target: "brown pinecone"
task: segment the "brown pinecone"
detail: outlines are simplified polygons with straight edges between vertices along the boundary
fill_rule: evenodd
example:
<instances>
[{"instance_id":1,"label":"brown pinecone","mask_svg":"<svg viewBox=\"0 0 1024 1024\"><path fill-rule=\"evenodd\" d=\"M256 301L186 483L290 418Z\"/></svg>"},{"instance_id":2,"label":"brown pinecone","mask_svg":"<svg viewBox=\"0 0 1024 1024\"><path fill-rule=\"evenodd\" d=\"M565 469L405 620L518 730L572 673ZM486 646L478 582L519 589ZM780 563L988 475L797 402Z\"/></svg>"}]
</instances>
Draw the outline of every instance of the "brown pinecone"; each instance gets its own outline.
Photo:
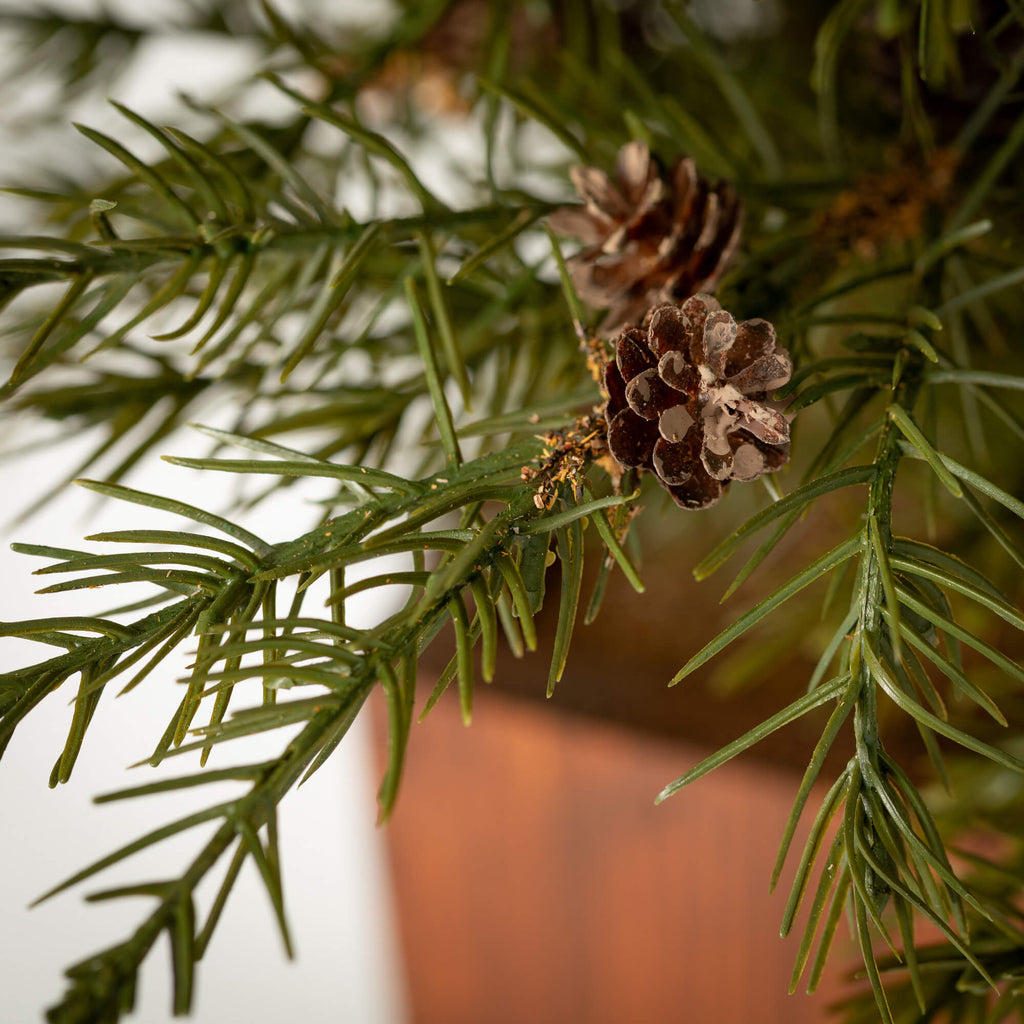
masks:
<instances>
[{"instance_id":1,"label":"brown pinecone","mask_svg":"<svg viewBox=\"0 0 1024 1024\"><path fill-rule=\"evenodd\" d=\"M700 291L711 291L738 248L742 225L742 202L727 182L712 186L698 174L692 157L680 158L666 178L644 144L633 140L619 150L613 183L603 171L578 165L569 172L584 205L559 209L549 219L554 231L582 239L588 246L567 261L572 279L580 298L592 305L609 309L598 331L605 337L613 336L626 326L639 323L650 308L665 302L677 302Z\"/></svg>"},{"instance_id":2,"label":"brown pinecone","mask_svg":"<svg viewBox=\"0 0 1024 1024\"><path fill-rule=\"evenodd\" d=\"M608 443L612 455L622 466L652 469L677 503L685 509L705 509L719 500L731 480L747 481L782 467L789 458L789 421L769 395L788 381L793 367L787 351L777 348L774 326L760 318L739 323L710 295L694 295L680 306L663 305L652 311L646 327L625 329L617 341L616 360L606 367Z\"/></svg>"}]
</instances>

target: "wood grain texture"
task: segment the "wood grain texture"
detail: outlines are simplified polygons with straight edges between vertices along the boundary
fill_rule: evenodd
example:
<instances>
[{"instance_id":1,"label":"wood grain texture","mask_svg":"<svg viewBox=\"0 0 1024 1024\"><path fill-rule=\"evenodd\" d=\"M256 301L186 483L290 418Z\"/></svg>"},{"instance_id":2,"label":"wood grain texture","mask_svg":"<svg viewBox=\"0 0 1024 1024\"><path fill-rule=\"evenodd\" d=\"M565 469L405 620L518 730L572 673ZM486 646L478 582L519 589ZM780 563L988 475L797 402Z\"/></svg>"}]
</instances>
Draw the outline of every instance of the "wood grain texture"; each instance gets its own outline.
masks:
<instances>
[{"instance_id":1,"label":"wood grain texture","mask_svg":"<svg viewBox=\"0 0 1024 1024\"><path fill-rule=\"evenodd\" d=\"M556 713L553 709L488 693L481 695L471 728L461 725L454 693L446 696L423 724L414 727L403 791L388 831L414 1024L555 1024L671 1024L808 1024L830 1020L825 1006L839 994L838 967L827 977L817 997L785 994L797 943L777 936L786 892L769 896L767 878L799 778L755 764L733 763L655 808L653 795L701 756L698 749ZM851 960L840 940L837 965ZM383 743L383 718L378 707L378 734Z\"/></svg>"}]
</instances>

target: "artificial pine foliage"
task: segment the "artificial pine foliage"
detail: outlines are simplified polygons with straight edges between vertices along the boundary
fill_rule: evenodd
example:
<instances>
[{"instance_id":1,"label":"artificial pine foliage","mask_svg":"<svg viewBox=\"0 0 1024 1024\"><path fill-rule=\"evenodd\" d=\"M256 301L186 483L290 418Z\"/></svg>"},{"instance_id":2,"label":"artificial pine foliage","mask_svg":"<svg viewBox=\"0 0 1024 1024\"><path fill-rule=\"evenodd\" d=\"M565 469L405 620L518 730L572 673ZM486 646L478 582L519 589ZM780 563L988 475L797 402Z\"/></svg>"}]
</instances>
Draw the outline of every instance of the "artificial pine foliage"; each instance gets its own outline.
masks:
<instances>
[{"instance_id":1,"label":"artificial pine foliage","mask_svg":"<svg viewBox=\"0 0 1024 1024\"><path fill-rule=\"evenodd\" d=\"M851 1022L1006 1021L1024 1013L1021 631L1024 261L1024 9L1017 0L788 0L687 4L673 0L401 0L356 30L326 3L283 14L272 2L192 0L174 23L80 17L27 4L0 15L22 50L6 87L51 74L47 108L20 112L22 228L1 239L3 414L23 432L52 421L92 439L79 483L110 499L170 512L177 527L96 533L85 550L58 549L34 537L26 508L17 549L43 561L49 592L91 589L94 615L47 619L46 601L1 632L39 642L40 656L0 676L0 751L44 698L75 692L71 726L50 782L67 783L93 720L118 690L144 701L151 669L173 658L188 676L176 714L149 742L151 764L181 757L181 775L110 795L121 800L184 787L197 810L74 874L56 893L165 838L211 822L215 829L174 877L103 894L149 896L133 932L69 970L67 990L47 1013L52 1022L115 1021L132 1006L138 969L164 931L172 937L175 1011L191 1009L194 973L243 862L256 864L287 936L275 817L280 801L327 760L375 688L389 706L390 760L380 790L381 820L393 813L412 724L454 684L468 720L476 678L492 679L500 645L533 650L540 602L558 604L548 693L577 642L584 553L602 567L583 618L594 619L611 573L642 589L635 554L645 529L724 535L694 567L680 541L679 568L705 578L754 540L729 595L796 530L807 559L699 651L680 650L676 684L729 646L828 625L806 693L665 787L664 799L793 720L823 708L771 882L795 862L783 933L807 905L792 983L815 986L839 930L854 935L867 985L835 1014ZM67 128L72 103L93 89L112 93L144 40L185 28L251 40L260 66L221 97L186 97L167 126L122 105L117 129ZM245 512L267 493L316 477L330 487L321 516L272 540L253 533ZM178 501L173 466L159 495L132 487L133 468L167 452L188 428L210 439L207 458L167 460L210 474L203 508ZM365 629L346 622L346 598L370 587L401 594L389 616ZM281 736L277 757L239 764L226 743L264 732ZM452 659L429 696L416 688L420 656L447 644ZM831 493L836 545L814 545L817 505ZM916 729L928 769L889 739L907 723ZM204 785L231 779L243 788L226 804L203 800ZM348 570L399 554L407 565L357 579ZM33 158L33 138L62 138L61 161ZM221 887L211 909L193 898L206 877ZM550 551L561 565L561 588L543 588ZM790 849L802 815L812 822L803 852ZM962 837L988 835L986 858ZM215 411L221 426L187 426ZM793 600L820 584L821 601Z\"/></svg>"}]
</instances>

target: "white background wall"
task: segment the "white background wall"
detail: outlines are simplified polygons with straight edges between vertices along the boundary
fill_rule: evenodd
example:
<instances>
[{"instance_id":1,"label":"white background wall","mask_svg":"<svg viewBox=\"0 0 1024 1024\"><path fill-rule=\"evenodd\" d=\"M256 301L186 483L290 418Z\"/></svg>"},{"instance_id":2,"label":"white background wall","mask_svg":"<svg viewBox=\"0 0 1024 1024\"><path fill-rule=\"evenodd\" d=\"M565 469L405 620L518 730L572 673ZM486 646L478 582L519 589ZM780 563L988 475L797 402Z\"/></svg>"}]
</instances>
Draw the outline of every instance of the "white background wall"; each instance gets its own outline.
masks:
<instances>
[{"instance_id":1,"label":"white background wall","mask_svg":"<svg viewBox=\"0 0 1024 1024\"><path fill-rule=\"evenodd\" d=\"M149 780L152 769L126 767L148 755L180 698L181 660L120 700L103 697L70 784L49 790L49 771L62 748L70 715L68 685L38 708L19 728L0 765L0 806L3 810L0 879L0 1020L17 1024L37 1020L63 989L62 968L125 937L149 911L145 899L84 904L85 892L175 875L207 833L200 829L163 844L32 910L25 905L61 879L150 829L223 798L230 790L209 789L95 806L92 796ZM307 785L287 798L280 817L285 897L298 958L286 963L265 890L247 863L197 976L195 1022L226 1024L372 1022L400 1024L405 1018L404 993L394 930L383 836L374 829L376 776L367 728L359 721L333 757ZM12 531L5 522L61 473L69 472L94 439L80 436L60 447L0 464L0 620L91 612L119 601L121 595L79 594L36 597L32 591L55 580L29 575L42 562L9 552L8 540L82 547L82 534L140 525L140 510L96 501L78 489ZM207 96L242 70L252 55L241 48L192 37L150 48L114 94L149 117L169 114L176 88ZM162 464L131 477L129 483L215 509L228 485ZM141 976L135 1019L154 1024L170 1019L169 950L165 937ZM296 511L294 494L260 508L251 527L271 541L292 537L306 510ZM0 639L0 672L19 666L51 649ZM275 736L240 753L225 748L210 760L224 765L279 752L284 743ZM17 152L0 157L2 176L24 183ZM109 125L108 110L74 110L76 119ZM166 766L168 776L195 771L196 762L185 758ZM148 523L178 530L183 524L157 515ZM0 450L9 451L23 438L0 434ZM188 442L170 441L161 451L183 454ZM209 902L220 878L200 893ZM65 0L62 7L95 7Z\"/></svg>"},{"instance_id":2,"label":"white background wall","mask_svg":"<svg viewBox=\"0 0 1024 1024\"><path fill-rule=\"evenodd\" d=\"M75 680L47 700L21 724L0 765L0 805L4 810L3 846L0 855L0 1021L32 1022L62 991L61 969L128 935L147 911L145 899L85 904L83 894L123 884L175 876L208 831L200 828L151 849L32 910L25 905L62 879L145 832L231 795L230 786L216 787L96 806L92 796L151 780L153 769L127 767L148 755L180 700L181 659L123 698L103 697L70 783L50 791L46 781L65 740ZM286 904L298 957L292 964L285 959L267 896L251 864L244 869L198 974L195 1020L201 1024L356 1021L390 1023L404 1020L403 987L394 930L383 835L374 828L377 778L366 721L358 719L350 734L320 772L282 804L280 822ZM56 578L29 575L41 562L0 549L0 620L58 614L95 613L98 601L116 603L115 593L35 596L32 591ZM18 540L82 547L82 534L139 525L139 513L108 502L97 509L85 495L75 495L13 531ZM137 1019L154 1024L170 1019L169 949L164 938L141 979ZM195 478L180 482L174 469L157 467L132 482L143 489L171 491L179 498L199 505L212 496ZM39 487L43 468L32 458L3 472L6 509ZM292 535L296 512L286 501L263 508L252 528L268 539ZM211 757L211 767L273 756L285 743L277 735L237 751L227 745ZM15 667L51 649L5 639L0 642L0 671ZM162 767L162 776L195 772L197 762L187 755ZM78 443L60 452L70 469ZM208 903L220 878L199 891ZM46 453L46 476L57 468L51 452ZM160 526L172 527L171 517L160 517Z\"/></svg>"}]
</instances>

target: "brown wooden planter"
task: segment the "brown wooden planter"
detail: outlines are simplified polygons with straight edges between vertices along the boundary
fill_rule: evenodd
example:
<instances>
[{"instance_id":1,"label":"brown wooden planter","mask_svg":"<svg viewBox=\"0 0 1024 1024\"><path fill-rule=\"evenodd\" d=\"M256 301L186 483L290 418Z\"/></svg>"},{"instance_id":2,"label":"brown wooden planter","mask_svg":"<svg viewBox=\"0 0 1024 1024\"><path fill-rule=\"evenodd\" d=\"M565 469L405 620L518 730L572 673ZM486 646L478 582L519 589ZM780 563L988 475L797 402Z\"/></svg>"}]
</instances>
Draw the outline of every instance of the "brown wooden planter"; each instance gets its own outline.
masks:
<instances>
[{"instance_id":1,"label":"brown wooden planter","mask_svg":"<svg viewBox=\"0 0 1024 1024\"><path fill-rule=\"evenodd\" d=\"M811 528L798 525L745 589L723 607L717 603L726 581L696 584L689 569L714 543L695 519L677 536L646 544L645 595L634 594L616 571L597 622L577 627L570 658L552 700L544 701L558 590L557 570L551 571L537 652L517 661L504 649L492 688L478 684L472 728L462 726L455 692L447 693L424 723L413 727L403 788L389 831L414 1024L668 1022L692 1024L809 1024L833 1019L826 1008L840 992L840 972L858 958L840 939L817 998L786 995L798 939L778 939L792 863L777 894L769 897L768 884L778 842L802 773L828 713L823 708L769 737L745 755L656 808L652 799L667 782L804 693L825 637L818 635L823 586L810 587L740 646L670 690L668 681L691 655L762 596L852 532L857 505L833 496L816 511ZM925 761L920 741L904 715L885 723L885 745L911 773ZM453 650L442 636L422 660L419 707ZM840 734L821 778L831 780L852 752L852 735ZM736 676L755 660L752 685L736 686ZM383 714L377 719L383 747Z\"/></svg>"},{"instance_id":2,"label":"brown wooden planter","mask_svg":"<svg viewBox=\"0 0 1024 1024\"><path fill-rule=\"evenodd\" d=\"M413 1024L621 1024L807 1024L829 1020L826 1007L839 993L839 969L853 960L841 942L817 997L786 994L798 939L780 940L778 933L790 871L775 895L767 893L772 862L798 779L789 772L735 762L657 808L652 801L659 789L703 755L699 748L567 715L527 702L487 693L479 700L471 729L463 727L455 699L443 700L414 732L402 794L388 830Z\"/></svg>"}]
</instances>

